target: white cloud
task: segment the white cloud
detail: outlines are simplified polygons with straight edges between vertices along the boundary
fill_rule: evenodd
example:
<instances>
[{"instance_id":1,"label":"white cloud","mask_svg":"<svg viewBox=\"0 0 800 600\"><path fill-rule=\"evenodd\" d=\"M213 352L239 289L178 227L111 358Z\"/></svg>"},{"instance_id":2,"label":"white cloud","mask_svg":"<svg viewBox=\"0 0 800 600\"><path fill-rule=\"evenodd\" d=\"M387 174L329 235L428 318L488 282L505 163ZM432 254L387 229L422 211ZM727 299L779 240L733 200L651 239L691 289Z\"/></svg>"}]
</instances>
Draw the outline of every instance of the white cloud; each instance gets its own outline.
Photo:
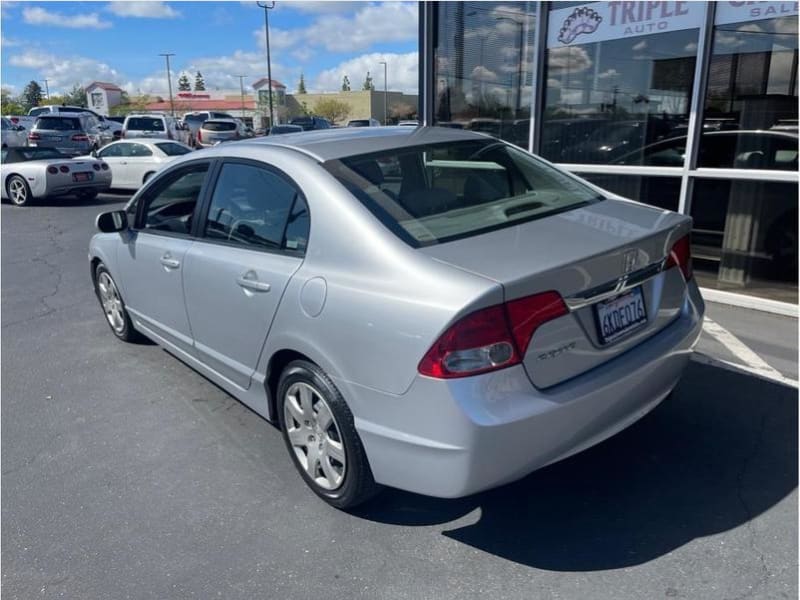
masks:
<instances>
[{"instance_id":1,"label":"white cloud","mask_svg":"<svg viewBox=\"0 0 800 600\"><path fill-rule=\"evenodd\" d=\"M324 0L320 1L310 1L288 2L282 4L281 8L290 8L301 12L317 14L346 13L351 12L363 6L364 2L352 1L337 1Z\"/></svg>"},{"instance_id":2,"label":"white cloud","mask_svg":"<svg viewBox=\"0 0 800 600\"><path fill-rule=\"evenodd\" d=\"M697 43L693 42L689 42L684 48L685 51L690 52L696 52L698 48L698 47Z\"/></svg>"},{"instance_id":3,"label":"white cloud","mask_svg":"<svg viewBox=\"0 0 800 600\"><path fill-rule=\"evenodd\" d=\"M9 38L3 35L0 39L0 46L5 47L16 47L20 46L24 43L17 39Z\"/></svg>"},{"instance_id":4,"label":"white cloud","mask_svg":"<svg viewBox=\"0 0 800 600\"><path fill-rule=\"evenodd\" d=\"M609 69L597 75L597 77L602 80L615 77L619 75L618 71L614 69Z\"/></svg>"},{"instance_id":5,"label":"white cloud","mask_svg":"<svg viewBox=\"0 0 800 600\"><path fill-rule=\"evenodd\" d=\"M111 2L106 9L118 16L125 17L152 18L174 18L180 16L180 13L164 2L158 1L119 0Z\"/></svg>"},{"instance_id":6,"label":"white cloud","mask_svg":"<svg viewBox=\"0 0 800 600\"><path fill-rule=\"evenodd\" d=\"M560 88L561 86L561 81L555 78L548 78L547 81L547 87L550 88Z\"/></svg>"},{"instance_id":7,"label":"white cloud","mask_svg":"<svg viewBox=\"0 0 800 600\"><path fill-rule=\"evenodd\" d=\"M632 46L632 50L636 51L640 51L644 50L647 46L647 41L645 40L641 40L641 41Z\"/></svg>"},{"instance_id":8,"label":"white cloud","mask_svg":"<svg viewBox=\"0 0 800 600\"><path fill-rule=\"evenodd\" d=\"M471 79L479 81L490 82L497 81L498 77L497 74L484 66L478 65L472 70L471 75Z\"/></svg>"},{"instance_id":9,"label":"white cloud","mask_svg":"<svg viewBox=\"0 0 800 600\"><path fill-rule=\"evenodd\" d=\"M567 72L574 73L578 73L586 70L594 64L585 50L578 46L567 46L550 49L548 52L548 68L555 73Z\"/></svg>"},{"instance_id":10,"label":"white cloud","mask_svg":"<svg viewBox=\"0 0 800 600\"><path fill-rule=\"evenodd\" d=\"M38 72L37 78L47 78L52 93L71 88L76 82L84 85L96 80L116 83L122 80L119 72L107 64L87 57L54 55L36 50L32 50L12 55L9 59L10 65L34 70Z\"/></svg>"},{"instance_id":11,"label":"white cloud","mask_svg":"<svg viewBox=\"0 0 800 600\"><path fill-rule=\"evenodd\" d=\"M366 49L374 44L416 40L418 35L418 8L416 3L387 2L377 5L363 3L353 16L329 15L318 19L302 32L294 32L298 43L302 42L316 46L321 46L330 51L337 52L351 52Z\"/></svg>"},{"instance_id":12,"label":"white cloud","mask_svg":"<svg viewBox=\"0 0 800 600\"><path fill-rule=\"evenodd\" d=\"M299 44L303 41L302 30L285 30L270 26L270 51L285 49ZM266 47L265 27L263 26L252 32L255 40L259 48L264 52Z\"/></svg>"},{"instance_id":13,"label":"white cloud","mask_svg":"<svg viewBox=\"0 0 800 600\"><path fill-rule=\"evenodd\" d=\"M112 27L110 22L101 20L98 14L94 12L85 14L67 15L49 11L40 7L32 7L23 9L23 18L26 23L36 25L48 25L60 27L75 28L85 28L102 29Z\"/></svg>"},{"instance_id":14,"label":"white cloud","mask_svg":"<svg viewBox=\"0 0 800 600\"><path fill-rule=\"evenodd\" d=\"M376 89L383 89L383 67L379 62L383 61L387 62L387 69L388 89L392 91L401 91L414 94L418 91L418 52L412 52L404 54L384 53L375 53L365 54L345 61L333 68L320 72L312 83L307 82L310 91L334 91L340 89L343 75L348 75L353 90L360 90L368 70L372 76Z\"/></svg>"}]
</instances>

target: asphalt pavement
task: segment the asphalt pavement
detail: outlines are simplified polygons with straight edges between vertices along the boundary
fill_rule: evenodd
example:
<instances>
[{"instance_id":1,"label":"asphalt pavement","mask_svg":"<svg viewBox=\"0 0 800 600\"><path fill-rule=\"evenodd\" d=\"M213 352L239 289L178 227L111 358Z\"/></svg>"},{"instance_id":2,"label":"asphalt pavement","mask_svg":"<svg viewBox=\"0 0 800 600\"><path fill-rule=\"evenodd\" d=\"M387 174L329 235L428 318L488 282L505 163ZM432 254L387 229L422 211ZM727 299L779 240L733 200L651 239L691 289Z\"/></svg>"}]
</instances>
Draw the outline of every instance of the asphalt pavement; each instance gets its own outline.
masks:
<instances>
[{"instance_id":1,"label":"asphalt pavement","mask_svg":"<svg viewBox=\"0 0 800 600\"><path fill-rule=\"evenodd\" d=\"M438 500L387 489L377 500L350 514L329 508L308 491L290 462L278 430L156 345L121 343L110 333L91 289L86 253L96 213L121 206L124 195L102 195L90 205L67 199L21 208L2 206L2 591L4 598L445 599L615 599L687 598L692 599L797 598L798 541L797 536L798 411L797 388L733 369L693 362L672 397L634 426L598 446L505 487L461 500ZM714 305L708 313L789 379L797 379L797 321ZM734 363L723 344L703 337L702 351Z\"/></svg>"}]
</instances>

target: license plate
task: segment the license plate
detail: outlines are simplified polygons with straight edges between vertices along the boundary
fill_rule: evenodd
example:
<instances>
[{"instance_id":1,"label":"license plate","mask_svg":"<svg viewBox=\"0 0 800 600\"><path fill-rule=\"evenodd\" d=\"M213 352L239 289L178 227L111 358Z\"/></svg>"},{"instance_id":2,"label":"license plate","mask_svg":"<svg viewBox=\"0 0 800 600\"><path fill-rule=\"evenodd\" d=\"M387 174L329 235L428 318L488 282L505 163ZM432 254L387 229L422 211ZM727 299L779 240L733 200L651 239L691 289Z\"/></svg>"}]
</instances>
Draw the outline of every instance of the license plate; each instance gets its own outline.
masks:
<instances>
[{"instance_id":1,"label":"license plate","mask_svg":"<svg viewBox=\"0 0 800 600\"><path fill-rule=\"evenodd\" d=\"M58 142L62 141L62 137L54 136L48 138L47 137L48 141Z\"/></svg>"},{"instance_id":2,"label":"license plate","mask_svg":"<svg viewBox=\"0 0 800 600\"><path fill-rule=\"evenodd\" d=\"M92 173L88 172L78 172L73 174L73 181L77 182L81 182L88 181L92 180Z\"/></svg>"},{"instance_id":3,"label":"license plate","mask_svg":"<svg viewBox=\"0 0 800 600\"><path fill-rule=\"evenodd\" d=\"M624 295L598 303L595 307L599 337L602 344L607 344L644 325L647 320L645 305L641 288L637 287Z\"/></svg>"}]
</instances>

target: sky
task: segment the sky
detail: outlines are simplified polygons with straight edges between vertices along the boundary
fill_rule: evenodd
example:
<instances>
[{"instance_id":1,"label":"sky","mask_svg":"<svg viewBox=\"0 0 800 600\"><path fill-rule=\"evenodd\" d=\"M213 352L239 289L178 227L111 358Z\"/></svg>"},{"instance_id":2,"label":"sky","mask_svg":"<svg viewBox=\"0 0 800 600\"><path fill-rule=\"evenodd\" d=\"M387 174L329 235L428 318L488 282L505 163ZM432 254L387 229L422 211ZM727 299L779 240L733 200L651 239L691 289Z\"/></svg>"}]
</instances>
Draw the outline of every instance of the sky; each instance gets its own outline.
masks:
<instances>
[{"instance_id":1,"label":"sky","mask_svg":"<svg viewBox=\"0 0 800 600\"><path fill-rule=\"evenodd\" d=\"M2 0L0 22L2 53L0 60L0 86L17 95L30 80L47 80L52 95L70 89L76 82L85 85L93 81L115 82L131 94L167 94L166 66L161 53L176 53L171 59L173 86L185 70L193 84L195 71L203 74L207 90L239 91L239 74L246 75L245 85L266 76L266 57L264 35L264 11L253 1L231 1L185 2L178 1L16 2ZM272 76L294 93L302 72L308 92L340 90L343 75L348 75L353 89L360 89L369 70L378 89L383 88L383 60L387 61L388 89L416 93L418 85L418 6L416 2L277 1L269 14Z\"/></svg>"}]
</instances>

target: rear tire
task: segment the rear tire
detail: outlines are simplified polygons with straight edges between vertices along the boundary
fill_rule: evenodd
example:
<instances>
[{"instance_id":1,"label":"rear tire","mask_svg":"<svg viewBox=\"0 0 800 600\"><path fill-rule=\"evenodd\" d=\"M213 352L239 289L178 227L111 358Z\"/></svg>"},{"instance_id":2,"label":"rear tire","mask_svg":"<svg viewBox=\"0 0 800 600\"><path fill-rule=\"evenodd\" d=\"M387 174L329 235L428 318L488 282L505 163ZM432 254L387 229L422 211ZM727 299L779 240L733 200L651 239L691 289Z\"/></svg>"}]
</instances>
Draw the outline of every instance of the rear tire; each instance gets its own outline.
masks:
<instances>
[{"instance_id":1,"label":"rear tire","mask_svg":"<svg viewBox=\"0 0 800 600\"><path fill-rule=\"evenodd\" d=\"M343 397L327 374L315 364L301 359L290 363L282 372L278 387L277 411L283 437L291 458L300 475L313 492L333 507L346 510L363 503L375 496L382 488L375 482L362 444L355 428L353 416Z\"/></svg>"},{"instance_id":2,"label":"rear tire","mask_svg":"<svg viewBox=\"0 0 800 600\"><path fill-rule=\"evenodd\" d=\"M30 203L32 199L32 196L30 188L26 180L21 175L11 175L6 182L6 189L7 195L11 203L16 206L24 206Z\"/></svg>"}]
</instances>

